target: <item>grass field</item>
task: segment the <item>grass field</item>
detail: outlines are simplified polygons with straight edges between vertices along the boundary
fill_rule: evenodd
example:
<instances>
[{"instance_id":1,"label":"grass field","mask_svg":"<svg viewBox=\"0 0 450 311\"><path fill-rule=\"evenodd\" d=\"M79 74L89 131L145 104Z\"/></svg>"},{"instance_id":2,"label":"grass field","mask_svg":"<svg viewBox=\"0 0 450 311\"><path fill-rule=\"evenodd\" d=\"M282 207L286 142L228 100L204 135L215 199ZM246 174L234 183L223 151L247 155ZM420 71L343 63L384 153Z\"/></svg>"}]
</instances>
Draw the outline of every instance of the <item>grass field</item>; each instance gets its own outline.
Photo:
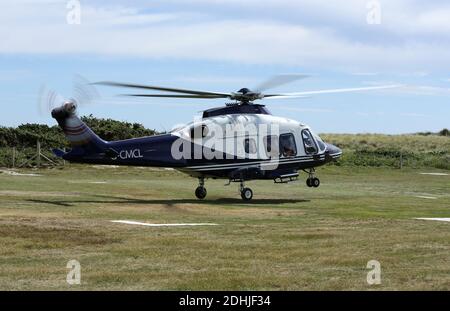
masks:
<instances>
[{"instance_id":1,"label":"grass field","mask_svg":"<svg viewBox=\"0 0 450 311\"><path fill-rule=\"evenodd\" d=\"M197 181L178 172L140 168L115 168L71 165L63 169L25 170L15 172L40 176L14 175L4 170L0 175L0 289L5 290L78 290L107 289L132 290L187 289L210 290L252 289L265 290L450 290L450 223L413 219L417 217L450 217L450 176L420 175L424 172L440 172L435 169L400 170L383 168L326 167L317 171L323 185L318 189L307 188L303 181L284 185L275 185L271 182L247 182L254 191L254 200L250 203L242 203L235 184L225 188L222 180L207 180L208 198L204 201L197 201L193 194ZM216 223L218 226L176 227L147 227L115 223L110 220L129 220L153 223ZM369 286L366 281L367 262L374 259L381 263L382 285ZM75 259L81 263L81 285L67 285L67 261Z\"/></svg>"}]
</instances>

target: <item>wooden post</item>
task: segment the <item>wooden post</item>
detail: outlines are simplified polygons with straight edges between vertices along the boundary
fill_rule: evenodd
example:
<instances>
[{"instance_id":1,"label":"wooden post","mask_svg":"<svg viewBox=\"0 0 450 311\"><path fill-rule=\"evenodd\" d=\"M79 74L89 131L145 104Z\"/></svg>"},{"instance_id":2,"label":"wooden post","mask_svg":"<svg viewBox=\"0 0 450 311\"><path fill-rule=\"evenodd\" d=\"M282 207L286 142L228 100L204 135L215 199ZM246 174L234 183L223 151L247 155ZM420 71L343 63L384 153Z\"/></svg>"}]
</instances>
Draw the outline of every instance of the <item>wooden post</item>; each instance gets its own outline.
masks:
<instances>
[{"instance_id":1,"label":"wooden post","mask_svg":"<svg viewBox=\"0 0 450 311\"><path fill-rule=\"evenodd\" d=\"M40 168L41 162L41 147L39 139L37 142L37 167Z\"/></svg>"},{"instance_id":2,"label":"wooden post","mask_svg":"<svg viewBox=\"0 0 450 311\"><path fill-rule=\"evenodd\" d=\"M15 166L16 152L16 147L13 147L12 154L12 168L16 167Z\"/></svg>"},{"instance_id":3,"label":"wooden post","mask_svg":"<svg viewBox=\"0 0 450 311\"><path fill-rule=\"evenodd\" d=\"M403 154L401 150L400 155L400 169L404 168L403 167Z\"/></svg>"}]
</instances>

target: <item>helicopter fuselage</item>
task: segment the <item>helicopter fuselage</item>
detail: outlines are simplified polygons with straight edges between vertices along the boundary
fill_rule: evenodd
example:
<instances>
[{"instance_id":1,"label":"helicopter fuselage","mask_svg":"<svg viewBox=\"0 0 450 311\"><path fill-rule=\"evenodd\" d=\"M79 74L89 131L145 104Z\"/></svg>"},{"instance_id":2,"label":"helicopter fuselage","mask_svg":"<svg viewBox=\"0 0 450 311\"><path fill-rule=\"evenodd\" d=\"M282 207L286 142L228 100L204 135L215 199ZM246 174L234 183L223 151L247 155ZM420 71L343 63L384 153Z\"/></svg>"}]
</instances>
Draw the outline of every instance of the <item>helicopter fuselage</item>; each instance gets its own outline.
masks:
<instances>
[{"instance_id":1,"label":"helicopter fuselage","mask_svg":"<svg viewBox=\"0 0 450 311\"><path fill-rule=\"evenodd\" d=\"M325 143L307 126L296 121L267 114L231 114L198 119L167 134L117 141L86 144L86 140L82 140L80 147L75 146L72 150L61 157L71 162L114 165L165 167L176 169L195 177L227 178L231 180L274 179L294 174L299 170L314 168L323 165L340 157L342 153L340 149L330 144ZM90 137L89 132L94 133L76 117L72 116L65 120L65 134L75 134L75 138L67 137L74 140L78 136L95 141L96 137ZM73 131L78 127L79 132Z\"/></svg>"}]
</instances>

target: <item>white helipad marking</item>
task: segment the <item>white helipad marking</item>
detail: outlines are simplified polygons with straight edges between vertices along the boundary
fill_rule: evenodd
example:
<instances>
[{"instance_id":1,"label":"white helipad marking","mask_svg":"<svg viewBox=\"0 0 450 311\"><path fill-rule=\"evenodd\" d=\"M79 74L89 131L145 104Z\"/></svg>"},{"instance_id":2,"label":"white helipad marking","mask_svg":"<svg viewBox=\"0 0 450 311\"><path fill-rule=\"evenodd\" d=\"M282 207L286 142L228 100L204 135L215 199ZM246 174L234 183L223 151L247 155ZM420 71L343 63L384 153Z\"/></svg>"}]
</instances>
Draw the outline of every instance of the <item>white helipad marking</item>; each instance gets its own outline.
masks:
<instances>
[{"instance_id":1,"label":"white helipad marking","mask_svg":"<svg viewBox=\"0 0 450 311\"><path fill-rule=\"evenodd\" d=\"M430 220L439 221L450 222L450 218L417 218L415 219L422 220Z\"/></svg>"},{"instance_id":2,"label":"white helipad marking","mask_svg":"<svg viewBox=\"0 0 450 311\"><path fill-rule=\"evenodd\" d=\"M416 196L416 198L428 199L432 199L433 200L438 199L436 197L426 196Z\"/></svg>"},{"instance_id":3,"label":"white helipad marking","mask_svg":"<svg viewBox=\"0 0 450 311\"><path fill-rule=\"evenodd\" d=\"M133 221L119 220L113 220L110 222L117 223L121 223L135 225L139 225L153 227L163 227L182 226L215 226L219 224L211 223L180 223L162 224L146 223Z\"/></svg>"},{"instance_id":4,"label":"white helipad marking","mask_svg":"<svg viewBox=\"0 0 450 311\"><path fill-rule=\"evenodd\" d=\"M449 174L445 173L420 173L421 175L425 175L440 176L449 176Z\"/></svg>"}]
</instances>

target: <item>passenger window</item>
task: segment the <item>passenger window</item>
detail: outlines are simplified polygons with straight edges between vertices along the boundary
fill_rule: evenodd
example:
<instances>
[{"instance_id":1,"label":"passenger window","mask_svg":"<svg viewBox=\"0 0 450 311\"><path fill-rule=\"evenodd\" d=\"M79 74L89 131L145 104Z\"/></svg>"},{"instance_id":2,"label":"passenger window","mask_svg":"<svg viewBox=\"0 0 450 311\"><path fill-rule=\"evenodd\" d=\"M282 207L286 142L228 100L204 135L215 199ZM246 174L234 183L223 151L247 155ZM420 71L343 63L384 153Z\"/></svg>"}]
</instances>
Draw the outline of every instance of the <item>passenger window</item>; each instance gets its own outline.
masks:
<instances>
[{"instance_id":1,"label":"passenger window","mask_svg":"<svg viewBox=\"0 0 450 311\"><path fill-rule=\"evenodd\" d=\"M277 157L279 156L278 149L279 151L278 142L278 137L275 135L269 135L271 136L266 136L263 138L263 142L265 146L266 151L268 156L272 157L273 156Z\"/></svg>"},{"instance_id":2,"label":"passenger window","mask_svg":"<svg viewBox=\"0 0 450 311\"><path fill-rule=\"evenodd\" d=\"M294 135L290 133L288 134L284 134L280 135L279 143L280 147L280 154L286 157L296 156L297 152Z\"/></svg>"},{"instance_id":3,"label":"passenger window","mask_svg":"<svg viewBox=\"0 0 450 311\"><path fill-rule=\"evenodd\" d=\"M249 154L255 154L257 152L256 143L255 139L251 138L246 138L244 141L244 148L246 153Z\"/></svg>"},{"instance_id":4,"label":"passenger window","mask_svg":"<svg viewBox=\"0 0 450 311\"><path fill-rule=\"evenodd\" d=\"M313 139L312 135L309 130L303 130L302 132L302 136L305 149L305 152L308 154L315 154L318 152L316 144Z\"/></svg>"},{"instance_id":5,"label":"passenger window","mask_svg":"<svg viewBox=\"0 0 450 311\"><path fill-rule=\"evenodd\" d=\"M200 125L202 126L192 127L190 130L190 137L193 139L198 138L202 138L206 137L209 131L208 127L205 125Z\"/></svg>"}]
</instances>

